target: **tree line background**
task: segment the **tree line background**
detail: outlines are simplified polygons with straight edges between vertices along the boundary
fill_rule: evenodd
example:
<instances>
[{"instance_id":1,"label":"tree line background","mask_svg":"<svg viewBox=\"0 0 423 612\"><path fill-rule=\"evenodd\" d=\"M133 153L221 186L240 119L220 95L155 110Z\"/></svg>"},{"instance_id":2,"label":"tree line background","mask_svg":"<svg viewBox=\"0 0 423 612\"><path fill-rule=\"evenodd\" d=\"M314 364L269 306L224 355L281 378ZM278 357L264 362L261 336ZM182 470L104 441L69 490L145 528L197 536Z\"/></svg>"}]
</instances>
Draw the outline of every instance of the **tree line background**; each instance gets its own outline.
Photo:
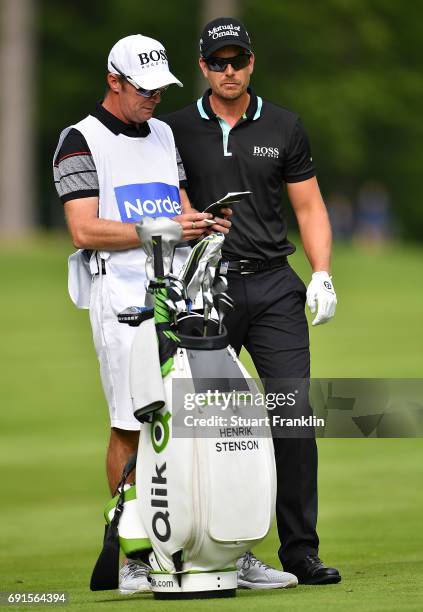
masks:
<instances>
[{"instance_id":1,"label":"tree line background","mask_svg":"<svg viewBox=\"0 0 423 612\"><path fill-rule=\"evenodd\" d=\"M299 112L310 137L319 180L324 196L329 200L334 194L350 204L352 216L356 214L362 187L370 182L383 190L389 202L391 221L395 236L423 242L423 206L421 202L420 176L423 163L423 124L421 120L423 95L422 38L423 2L402 3L397 0L307 0L286 1L278 0L233 0L228 2L214 2L215 9L234 11L245 23L253 42L257 62L251 83L260 96ZM157 111L165 112L189 103L200 94L200 79L197 64L199 35L208 3L195 0L164 0L154 3L144 0L74 0L70 2L38 0L34 10L35 48L34 122L35 196L35 224L48 228L63 225L63 212L52 183L51 158L61 129L85 116L101 98L105 89L106 59L111 46L122 36L139 32L161 40L167 49L172 70L184 82L184 88L170 87ZM7 95L7 85L1 95Z\"/></svg>"}]
</instances>

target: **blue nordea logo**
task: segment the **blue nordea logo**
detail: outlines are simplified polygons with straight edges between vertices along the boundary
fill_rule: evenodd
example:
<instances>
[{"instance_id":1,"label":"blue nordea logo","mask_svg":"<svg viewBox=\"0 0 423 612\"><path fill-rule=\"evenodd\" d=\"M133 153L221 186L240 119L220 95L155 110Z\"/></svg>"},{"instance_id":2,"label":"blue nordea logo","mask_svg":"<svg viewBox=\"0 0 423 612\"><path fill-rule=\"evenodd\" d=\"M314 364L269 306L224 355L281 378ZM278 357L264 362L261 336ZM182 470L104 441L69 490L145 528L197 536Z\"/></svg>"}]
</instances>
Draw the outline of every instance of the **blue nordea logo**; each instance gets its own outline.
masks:
<instances>
[{"instance_id":1,"label":"blue nordea logo","mask_svg":"<svg viewBox=\"0 0 423 612\"><path fill-rule=\"evenodd\" d=\"M137 222L146 217L173 217L181 214L181 208L179 194L179 189L174 185L158 182L152 182L150 183L145 183L125 185L114 188L120 214L121 220L126 223L132 223Z\"/></svg>"}]
</instances>

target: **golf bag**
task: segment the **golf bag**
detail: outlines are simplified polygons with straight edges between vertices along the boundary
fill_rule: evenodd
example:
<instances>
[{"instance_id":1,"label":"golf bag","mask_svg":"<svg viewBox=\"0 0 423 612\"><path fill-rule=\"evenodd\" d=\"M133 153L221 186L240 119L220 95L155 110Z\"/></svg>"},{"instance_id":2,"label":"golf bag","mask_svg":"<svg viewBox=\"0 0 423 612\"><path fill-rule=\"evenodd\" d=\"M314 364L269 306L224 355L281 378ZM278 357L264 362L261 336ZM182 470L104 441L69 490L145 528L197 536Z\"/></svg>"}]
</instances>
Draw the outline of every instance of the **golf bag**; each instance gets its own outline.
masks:
<instances>
[{"instance_id":1,"label":"golf bag","mask_svg":"<svg viewBox=\"0 0 423 612\"><path fill-rule=\"evenodd\" d=\"M136 467L136 485L128 486L123 475L119 493L106 508L105 516L109 525L105 540L105 548L119 536L121 549L127 557L148 561L152 568L150 577L155 598L225 597L234 595L237 584L236 559L267 535L273 517L276 492L276 483L273 445L264 407L258 409L252 404L259 391L229 344L221 313L210 318L210 311L222 305L230 306L230 298L223 293L227 283L216 272L223 235L212 234L196 245L177 279L169 274L173 244L181 238L174 232L178 225L166 219L154 219L136 227L146 252L150 281L145 308L130 308L119 316L121 321L137 326L131 354L130 383L135 417L142 422ZM203 310L200 314L190 308L200 289L203 293ZM102 563L94 571L91 587L95 589L101 582ZM239 427L240 422L248 423L248 427Z\"/></svg>"}]
</instances>

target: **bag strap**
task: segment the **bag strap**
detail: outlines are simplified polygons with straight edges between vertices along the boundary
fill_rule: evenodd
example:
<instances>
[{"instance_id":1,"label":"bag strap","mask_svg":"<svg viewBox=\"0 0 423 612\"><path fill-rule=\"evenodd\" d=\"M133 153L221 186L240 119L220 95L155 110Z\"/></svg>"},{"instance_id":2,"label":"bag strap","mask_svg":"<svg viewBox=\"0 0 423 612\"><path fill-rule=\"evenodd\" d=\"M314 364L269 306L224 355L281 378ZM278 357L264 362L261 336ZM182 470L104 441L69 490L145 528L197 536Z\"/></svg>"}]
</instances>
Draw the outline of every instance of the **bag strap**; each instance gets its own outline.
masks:
<instances>
[{"instance_id":1,"label":"bag strap","mask_svg":"<svg viewBox=\"0 0 423 612\"><path fill-rule=\"evenodd\" d=\"M118 525L124 508L125 494L124 486L128 477L135 467L137 458L137 452L130 457L123 470L121 479L115 491L114 495L119 494L113 518L109 524L105 526L103 546L92 573L90 584L90 589L93 591L117 589L119 585L119 555L120 551Z\"/></svg>"}]
</instances>

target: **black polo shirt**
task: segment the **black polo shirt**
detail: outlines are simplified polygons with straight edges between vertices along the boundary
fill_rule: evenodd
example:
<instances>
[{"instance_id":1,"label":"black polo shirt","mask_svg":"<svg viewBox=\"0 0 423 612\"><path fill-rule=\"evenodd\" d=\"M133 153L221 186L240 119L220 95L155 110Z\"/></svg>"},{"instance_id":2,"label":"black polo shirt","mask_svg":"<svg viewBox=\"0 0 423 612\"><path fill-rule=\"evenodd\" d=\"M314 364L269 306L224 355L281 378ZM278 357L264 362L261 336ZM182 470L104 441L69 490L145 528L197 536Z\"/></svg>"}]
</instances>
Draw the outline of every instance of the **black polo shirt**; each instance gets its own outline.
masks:
<instances>
[{"instance_id":1,"label":"black polo shirt","mask_svg":"<svg viewBox=\"0 0 423 612\"><path fill-rule=\"evenodd\" d=\"M233 225L224 243L223 254L227 259L270 259L293 253L296 247L287 240L287 227L282 208L282 195L284 183L305 181L315 175L308 139L298 115L286 109L266 101L255 95L250 88L250 104L245 114L232 129L212 111L209 100L210 89L198 101L178 111L159 118L171 125L187 178L185 186L192 205L200 211L230 191L252 191L251 195L235 206L232 219Z\"/></svg>"}]
</instances>

